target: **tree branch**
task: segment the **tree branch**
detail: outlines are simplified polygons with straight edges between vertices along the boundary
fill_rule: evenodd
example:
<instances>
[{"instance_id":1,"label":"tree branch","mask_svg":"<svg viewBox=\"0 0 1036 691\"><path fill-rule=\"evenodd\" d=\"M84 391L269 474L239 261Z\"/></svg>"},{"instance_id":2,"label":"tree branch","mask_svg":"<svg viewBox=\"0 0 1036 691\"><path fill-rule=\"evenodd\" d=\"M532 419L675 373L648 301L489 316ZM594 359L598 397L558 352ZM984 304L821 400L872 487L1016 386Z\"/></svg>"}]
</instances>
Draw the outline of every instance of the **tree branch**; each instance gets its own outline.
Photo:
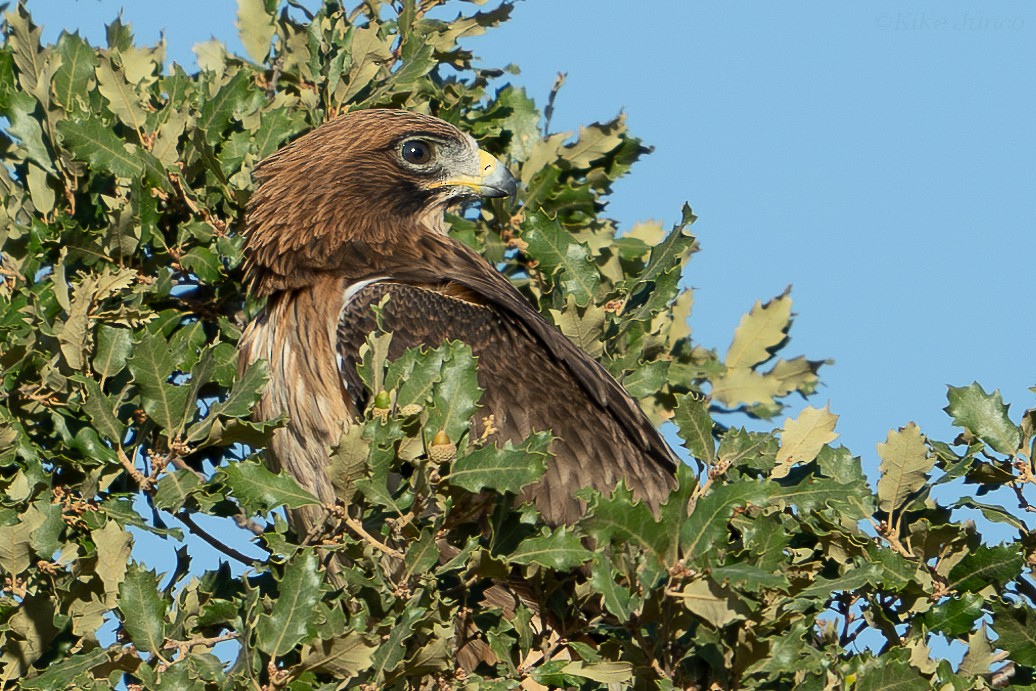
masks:
<instances>
[{"instance_id":1,"label":"tree branch","mask_svg":"<svg viewBox=\"0 0 1036 691\"><path fill-rule=\"evenodd\" d=\"M188 528L190 532L204 541L222 553L246 565L250 566L261 559L249 557L241 552L225 544L213 536L196 523L187 511L181 511L174 514L176 518L182 522Z\"/></svg>"}]
</instances>

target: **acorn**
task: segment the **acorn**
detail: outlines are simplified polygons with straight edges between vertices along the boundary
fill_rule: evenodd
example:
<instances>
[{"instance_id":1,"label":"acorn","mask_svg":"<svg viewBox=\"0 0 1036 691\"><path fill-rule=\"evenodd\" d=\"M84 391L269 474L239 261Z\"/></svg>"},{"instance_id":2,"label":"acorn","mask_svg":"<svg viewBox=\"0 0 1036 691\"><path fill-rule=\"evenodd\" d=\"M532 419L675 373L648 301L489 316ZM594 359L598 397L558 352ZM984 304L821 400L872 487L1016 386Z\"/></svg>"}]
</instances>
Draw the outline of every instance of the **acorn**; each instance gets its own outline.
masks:
<instances>
[{"instance_id":1,"label":"acorn","mask_svg":"<svg viewBox=\"0 0 1036 691\"><path fill-rule=\"evenodd\" d=\"M444 430L439 430L433 437L428 450L430 460L437 464L451 461L456 458L456 447Z\"/></svg>"},{"instance_id":2,"label":"acorn","mask_svg":"<svg viewBox=\"0 0 1036 691\"><path fill-rule=\"evenodd\" d=\"M382 421L386 420L390 412L391 406L391 399L387 391L381 390L375 397L372 412L374 416L379 417Z\"/></svg>"}]
</instances>

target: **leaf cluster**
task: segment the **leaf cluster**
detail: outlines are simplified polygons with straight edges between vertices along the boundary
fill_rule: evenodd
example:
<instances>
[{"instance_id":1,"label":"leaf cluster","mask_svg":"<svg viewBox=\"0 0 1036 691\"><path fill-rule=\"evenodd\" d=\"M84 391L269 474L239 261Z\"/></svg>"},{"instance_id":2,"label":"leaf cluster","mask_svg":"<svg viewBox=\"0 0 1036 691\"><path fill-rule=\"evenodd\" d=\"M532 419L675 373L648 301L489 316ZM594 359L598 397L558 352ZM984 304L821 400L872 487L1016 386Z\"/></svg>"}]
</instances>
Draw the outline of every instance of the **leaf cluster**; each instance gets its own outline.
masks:
<instances>
[{"instance_id":1,"label":"leaf cluster","mask_svg":"<svg viewBox=\"0 0 1036 691\"><path fill-rule=\"evenodd\" d=\"M1012 418L1001 399L975 384L949 390L947 411L961 435L947 442L932 440L910 423L879 444L880 478L874 487L851 452L835 445L836 415L814 406L764 432L795 395L813 394L823 361L785 355L793 313L790 292L756 304L742 319L725 352L695 342L688 324L694 297L679 281L697 245L689 206L673 229L646 222L621 233L604 212L610 188L647 149L617 119L552 134L535 103L498 70L479 67L463 41L507 20L511 4L481 9L429 1L326 3L312 13L293 1L239 0L238 28L248 56L231 55L217 40L197 46L199 71L165 66L164 46L139 46L128 25L113 21L100 48L69 32L46 46L23 3L6 12L0 53L0 434L0 686L30 688L428 688L961 688L1032 684L1036 660L1036 555L1030 522L1036 414ZM450 217L451 232L495 264L570 339L606 365L658 424L668 423L692 459L678 471L679 486L655 515L621 486L612 494L585 493L586 514L571 526L549 526L517 498L551 461L547 432L502 449L470 435L480 396L470 347L454 342L387 361L389 333L370 335L360 374L375 395L363 421L346 432L327 460L340 500L327 506L261 464L261 448L280 420L252 420L251 411L267 378L262 364L238 373L235 350L243 325L263 307L243 294L241 228L256 163L294 137L347 110L376 106L426 111L455 123L508 163L523 185L516 207L495 200ZM325 532L293 535L280 510L304 507L327 513ZM213 569L195 567L203 549L198 537L226 559ZM163 559L138 549L145 532L169 546ZM940 654L955 640L968 651L958 664ZM971 518L1009 535L994 543Z\"/></svg>"}]
</instances>

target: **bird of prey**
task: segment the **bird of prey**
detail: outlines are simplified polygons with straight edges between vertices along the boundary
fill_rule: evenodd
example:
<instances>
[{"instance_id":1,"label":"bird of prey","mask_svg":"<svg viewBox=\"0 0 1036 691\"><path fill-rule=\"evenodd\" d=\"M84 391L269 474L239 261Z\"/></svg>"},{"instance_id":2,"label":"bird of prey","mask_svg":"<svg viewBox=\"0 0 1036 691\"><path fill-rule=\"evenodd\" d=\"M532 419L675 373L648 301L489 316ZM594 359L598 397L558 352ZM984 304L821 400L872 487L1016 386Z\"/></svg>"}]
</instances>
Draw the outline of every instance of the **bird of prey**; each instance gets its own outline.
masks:
<instances>
[{"instance_id":1,"label":"bird of prey","mask_svg":"<svg viewBox=\"0 0 1036 691\"><path fill-rule=\"evenodd\" d=\"M379 326L394 333L388 357L397 359L408 346L434 347L454 339L468 344L477 358L478 382L484 391L471 433L477 437L490 413L494 419L489 441L521 441L535 431L550 431L554 436L546 474L521 497L533 501L546 520L554 524L575 521L585 508L573 494L586 486L610 493L623 479L637 498L657 508L675 483L676 458L639 407L603 367L561 334L484 258L447 234L443 211L454 203L513 195L517 184L503 163L481 150L473 138L438 118L397 110L356 111L325 123L267 158L256 168L257 187L246 216L246 267L252 293L268 298L265 309L245 330L240 345L241 368L261 358L269 362L270 379L256 411L262 419L287 414L287 424L275 432L268 451L273 468L290 474L324 503L334 503L334 491L326 470L329 452L345 428L361 417L372 392L366 391L356 371L361 344ZM322 511L309 506L291 516L296 531L312 529L324 520ZM387 298L376 321L373 309Z\"/></svg>"}]
</instances>

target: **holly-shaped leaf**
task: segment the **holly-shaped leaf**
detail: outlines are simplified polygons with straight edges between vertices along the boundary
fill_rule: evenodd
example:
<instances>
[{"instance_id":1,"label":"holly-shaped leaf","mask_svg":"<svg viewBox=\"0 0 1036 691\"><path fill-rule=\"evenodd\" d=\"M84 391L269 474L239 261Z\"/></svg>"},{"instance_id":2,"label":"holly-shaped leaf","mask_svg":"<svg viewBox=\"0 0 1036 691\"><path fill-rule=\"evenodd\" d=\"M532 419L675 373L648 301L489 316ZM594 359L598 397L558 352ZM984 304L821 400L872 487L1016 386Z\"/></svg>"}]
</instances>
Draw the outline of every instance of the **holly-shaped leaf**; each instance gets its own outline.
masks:
<instances>
[{"instance_id":1,"label":"holly-shaped leaf","mask_svg":"<svg viewBox=\"0 0 1036 691\"><path fill-rule=\"evenodd\" d=\"M925 438L915 424L912 423L897 431L890 431L886 441L877 445L878 454L881 459L879 468L881 475L878 485L879 506L883 511L891 512L897 509L914 493L925 485L929 471L934 467L934 457L929 455Z\"/></svg>"},{"instance_id":2,"label":"holly-shaped leaf","mask_svg":"<svg viewBox=\"0 0 1036 691\"><path fill-rule=\"evenodd\" d=\"M818 409L811 407L805 408L796 419L786 418L781 435L781 444L777 452L776 463L771 473L774 478L786 477L792 466L796 464L811 462L816 458L822 448L833 441L840 435L833 431L839 417L831 413L829 407Z\"/></svg>"},{"instance_id":3,"label":"holly-shaped leaf","mask_svg":"<svg viewBox=\"0 0 1036 691\"><path fill-rule=\"evenodd\" d=\"M130 639L138 648L161 656L167 625L165 618L168 603L160 591L158 574L133 561L128 567L124 578L119 586L118 608L121 614L122 625Z\"/></svg>"},{"instance_id":4,"label":"holly-shaped leaf","mask_svg":"<svg viewBox=\"0 0 1036 691\"><path fill-rule=\"evenodd\" d=\"M256 627L256 646L273 657L284 656L297 645L311 638L315 631L319 614L317 606L322 597L322 579L318 569L318 558L312 550L306 550L286 565L277 596L269 613L260 615Z\"/></svg>"},{"instance_id":5,"label":"holly-shaped leaf","mask_svg":"<svg viewBox=\"0 0 1036 691\"><path fill-rule=\"evenodd\" d=\"M1000 453L1012 455L1017 451L1021 443L1020 428L1012 422L1008 415L1008 406L1004 404L999 390L988 395L978 383L973 383L965 387L948 387L947 397L950 404L944 409L953 417L954 424L964 429L973 436L978 438Z\"/></svg>"}]
</instances>

